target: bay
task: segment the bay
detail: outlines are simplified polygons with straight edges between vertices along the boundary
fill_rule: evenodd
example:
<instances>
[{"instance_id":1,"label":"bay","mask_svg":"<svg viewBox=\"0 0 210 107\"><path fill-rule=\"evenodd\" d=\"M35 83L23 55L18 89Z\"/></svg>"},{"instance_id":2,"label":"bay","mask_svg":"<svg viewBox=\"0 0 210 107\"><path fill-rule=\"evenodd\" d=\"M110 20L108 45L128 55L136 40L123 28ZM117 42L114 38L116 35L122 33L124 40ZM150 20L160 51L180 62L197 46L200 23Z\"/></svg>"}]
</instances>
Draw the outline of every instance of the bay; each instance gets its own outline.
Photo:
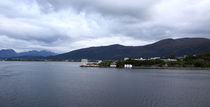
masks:
<instances>
[{"instance_id":1,"label":"bay","mask_svg":"<svg viewBox=\"0 0 210 107\"><path fill-rule=\"evenodd\" d=\"M104 68L83 68L79 67L80 63L66 62L17 62L0 62L0 107L210 107L210 74L209 70L165 70L157 69L126 69Z\"/></svg>"}]
</instances>

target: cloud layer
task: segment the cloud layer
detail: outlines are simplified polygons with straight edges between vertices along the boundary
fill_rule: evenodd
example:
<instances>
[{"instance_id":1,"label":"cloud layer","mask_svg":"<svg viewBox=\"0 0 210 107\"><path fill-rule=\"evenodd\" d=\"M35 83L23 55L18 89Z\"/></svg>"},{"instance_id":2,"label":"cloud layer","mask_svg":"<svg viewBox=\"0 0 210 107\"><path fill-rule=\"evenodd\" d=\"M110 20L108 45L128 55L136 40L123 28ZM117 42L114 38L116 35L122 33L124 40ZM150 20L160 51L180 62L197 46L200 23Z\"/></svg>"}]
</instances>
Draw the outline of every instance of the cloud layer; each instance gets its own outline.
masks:
<instances>
[{"instance_id":1,"label":"cloud layer","mask_svg":"<svg viewBox=\"0 0 210 107\"><path fill-rule=\"evenodd\" d=\"M193 37L203 37L210 38L210 0L146 0L114 0L69 0L6 0L0 2L0 48L12 48L18 51L24 51L34 49L39 50L43 49L61 53L76 49L85 47L115 44L132 45L144 45L161 39L168 38Z\"/></svg>"}]
</instances>

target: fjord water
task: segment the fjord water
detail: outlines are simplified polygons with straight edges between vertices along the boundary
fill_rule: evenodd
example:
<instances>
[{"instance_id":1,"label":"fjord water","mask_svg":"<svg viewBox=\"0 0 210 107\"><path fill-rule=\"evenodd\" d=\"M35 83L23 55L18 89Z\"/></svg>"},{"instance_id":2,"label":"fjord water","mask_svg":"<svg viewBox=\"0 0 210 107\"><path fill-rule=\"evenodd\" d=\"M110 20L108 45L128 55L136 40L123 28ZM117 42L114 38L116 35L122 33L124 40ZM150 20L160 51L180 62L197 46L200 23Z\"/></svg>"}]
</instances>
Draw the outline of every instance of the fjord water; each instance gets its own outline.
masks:
<instances>
[{"instance_id":1,"label":"fjord water","mask_svg":"<svg viewBox=\"0 0 210 107\"><path fill-rule=\"evenodd\" d=\"M103 68L79 68L80 63L60 62L0 62L0 107L210 107L210 72L207 70L171 70L149 69L125 69Z\"/></svg>"}]
</instances>

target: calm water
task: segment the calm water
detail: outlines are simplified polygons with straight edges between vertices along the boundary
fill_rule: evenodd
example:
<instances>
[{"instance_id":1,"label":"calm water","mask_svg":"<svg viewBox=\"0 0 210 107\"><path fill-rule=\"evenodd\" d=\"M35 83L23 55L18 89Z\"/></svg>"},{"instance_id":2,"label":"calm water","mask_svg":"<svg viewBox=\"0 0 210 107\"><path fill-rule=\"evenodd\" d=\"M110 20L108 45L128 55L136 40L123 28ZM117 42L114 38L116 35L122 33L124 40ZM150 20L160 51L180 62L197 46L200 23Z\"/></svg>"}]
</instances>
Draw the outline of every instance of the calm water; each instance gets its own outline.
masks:
<instances>
[{"instance_id":1,"label":"calm water","mask_svg":"<svg viewBox=\"0 0 210 107\"><path fill-rule=\"evenodd\" d=\"M154 70L132 69L122 69L100 68L80 68L79 63L57 62L0 62L0 107L210 107L210 71L206 70Z\"/></svg>"}]
</instances>

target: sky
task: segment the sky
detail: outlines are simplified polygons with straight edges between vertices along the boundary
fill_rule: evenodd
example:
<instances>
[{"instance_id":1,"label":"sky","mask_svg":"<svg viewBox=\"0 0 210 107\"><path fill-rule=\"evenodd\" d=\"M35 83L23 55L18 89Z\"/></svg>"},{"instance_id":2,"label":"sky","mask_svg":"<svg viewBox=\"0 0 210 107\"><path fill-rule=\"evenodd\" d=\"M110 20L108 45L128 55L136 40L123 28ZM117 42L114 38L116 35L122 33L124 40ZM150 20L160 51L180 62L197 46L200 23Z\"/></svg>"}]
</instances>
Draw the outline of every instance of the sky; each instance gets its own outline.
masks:
<instances>
[{"instance_id":1,"label":"sky","mask_svg":"<svg viewBox=\"0 0 210 107\"><path fill-rule=\"evenodd\" d=\"M119 44L131 46L139 46L149 44L162 39L171 38L198 37L210 38L210 0L0 0L0 49L13 49L18 52L32 50L47 50L59 53L68 52L72 50L94 46L102 46L114 44Z\"/></svg>"}]
</instances>

